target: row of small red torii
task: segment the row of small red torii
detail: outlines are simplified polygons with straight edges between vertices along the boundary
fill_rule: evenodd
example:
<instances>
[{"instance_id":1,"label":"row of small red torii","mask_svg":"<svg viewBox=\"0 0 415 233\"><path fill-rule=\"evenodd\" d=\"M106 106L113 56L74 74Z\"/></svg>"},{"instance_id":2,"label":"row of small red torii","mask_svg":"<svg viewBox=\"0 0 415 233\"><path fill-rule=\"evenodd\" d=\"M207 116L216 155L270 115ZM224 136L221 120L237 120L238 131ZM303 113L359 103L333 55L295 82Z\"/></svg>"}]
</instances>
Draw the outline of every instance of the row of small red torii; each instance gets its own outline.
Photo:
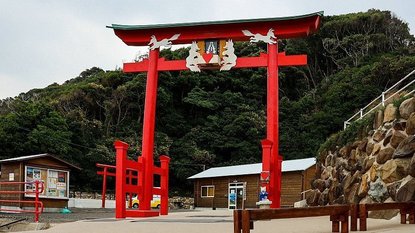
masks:
<instances>
[{"instance_id":1,"label":"row of small red torii","mask_svg":"<svg viewBox=\"0 0 415 233\"><path fill-rule=\"evenodd\" d=\"M155 167L153 157L156 104L158 84L158 71L166 71L216 69L226 70L240 68L267 67L267 126L266 139L262 140L262 161L261 186L266 188L272 208L280 208L281 182L281 171L282 157L279 153L278 112L278 66L299 66L307 64L307 55L286 55L284 51L279 53L277 39L282 39L306 36L318 30L323 12L318 12L306 15L292 17L226 21L156 25L115 25L109 26L124 43L130 46L143 46L150 45L149 58L141 61L123 64L123 72L147 72L142 145L142 155L138 157L138 161L127 160L127 144L120 141L115 142L116 152L116 218L156 216L160 213L151 210L151 201L154 194L161 194L161 207L160 214L168 214L168 165L170 159L166 156L160 156L162 167ZM242 57L236 58L233 53L233 41L249 41L254 42L262 41L267 43L267 54L262 53L257 57ZM167 60L159 57L160 47L170 48L172 44L192 44L187 60ZM125 199L127 193L137 193L140 202L139 209L134 211L126 210L126 203ZM126 183L126 175L128 169L137 171L138 184L133 185ZM161 188L153 188L154 174L161 175ZM225 41L227 50L222 52L224 43Z\"/></svg>"}]
</instances>

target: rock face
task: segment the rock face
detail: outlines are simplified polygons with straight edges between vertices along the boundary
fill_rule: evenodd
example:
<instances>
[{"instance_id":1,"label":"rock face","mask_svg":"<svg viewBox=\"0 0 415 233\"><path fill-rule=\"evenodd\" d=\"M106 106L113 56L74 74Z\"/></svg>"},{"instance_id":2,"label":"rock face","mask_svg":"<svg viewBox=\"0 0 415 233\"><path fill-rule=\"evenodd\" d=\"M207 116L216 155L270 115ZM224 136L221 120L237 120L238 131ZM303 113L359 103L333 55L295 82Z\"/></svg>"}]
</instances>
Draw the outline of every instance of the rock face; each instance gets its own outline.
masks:
<instances>
[{"instance_id":1,"label":"rock face","mask_svg":"<svg viewBox=\"0 0 415 233\"><path fill-rule=\"evenodd\" d=\"M379 170L381 173L381 177L383 181L387 183L391 183L399 180L403 178L407 175L407 171L410 161L409 159L393 159L395 160L390 160L385 163Z\"/></svg>"},{"instance_id":2,"label":"rock face","mask_svg":"<svg viewBox=\"0 0 415 233\"><path fill-rule=\"evenodd\" d=\"M396 113L397 109L393 104L388 104L385 109L384 114L383 122L386 123L384 122L389 122L393 121L396 117Z\"/></svg>"},{"instance_id":3,"label":"rock face","mask_svg":"<svg viewBox=\"0 0 415 233\"><path fill-rule=\"evenodd\" d=\"M318 166L321 170L312 184L313 190L306 196L308 205L344 204L351 203L398 202L415 201L415 96L403 101L399 108L389 103L384 111L378 110L374 115L373 129L367 126L357 135L361 137L344 145L337 145L333 148L327 149L321 152ZM369 212L370 217L389 219L395 215L397 211Z\"/></svg>"},{"instance_id":4,"label":"rock face","mask_svg":"<svg viewBox=\"0 0 415 233\"><path fill-rule=\"evenodd\" d=\"M411 113L415 112L415 100L413 97L403 101L400 106L399 109L399 113L400 117L404 119L408 119Z\"/></svg>"},{"instance_id":5,"label":"rock face","mask_svg":"<svg viewBox=\"0 0 415 233\"><path fill-rule=\"evenodd\" d=\"M388 147L390 148L385 148L380 151L376 158L376 162L379 164L383 164L392 158L393 152L394 154L395 149Z\"/></svg>"},{"instance_id":6,"label":"rock face","mask_svg":"<svg viewBox=\"0 0 415 233\"><path fill-rule=\"evenodd\" d=\"M394 160L396 158L402 158L412 156L415 151L415 136L413 135L410 136L403 140L401 142L398 146L394 152L393 156Z\"/></svg>"},{"instance_id":7,"label":"rock face","mask_svg":"<svg viewBox=\"0 0 415 233\"><path fill-rule=\"evenodd\" d=\"M402 131L396 130L392 133L392 136L390 140L390 144L393 148L397 148L402 141L407 137Z\"/></svg>"},{"instance_id":8,"label":"rock face","mask_svg":"<svg viewBox=\"0 0 415 233\"><path fill-rule=\"evenodd\" d=\"M411 177L413 176L408 176L403 179L401 184L396 193L396 201L399 202L403 202L414 201L415 199L415 178Z\"/></svg>"},{"instance_id":9,"label":"rock face","mask_svg":"<svg viewBox=\"0 0 415 233\"><path fill-rule=\"evenodd\" d=\"M377 202L383 202L388 196L387 188L385 183L379 178L374 182L373 181L370 185L370 188L368 192L368 194L371 198Z\"/></svg>"},{"instance_id":10,"label":"rock face","mask_svg":"<svg viewBox=\"0 0 415 233\"><path fill-rule=\"evenodd\" d=\"M408 168L408 174L413 177L415 177L415 155L414 155L411 160Z\"/></svg>"},{"instance_id":11,"label":"rock face","mask_svg":"<svg viewBox=\"0 0 415 233\"><path fill-rule=\"evenodd\" d=\"M373 136L373 140L376 142L380 142L381 141L385 138L386 134L386 131L382 130L376 130Z\"/></svg>"},{"instance_id":12,"label":"rock face","mask_svg":"<svg viewBox=\"0 0 415 233\"><path fill-rule=\"evenodd\" d=\"M379 111L376 111L374 120L373 127L375 129L377 129L382 125L383 121L383 117L384 115L382 110L377 110Z\"/></svg>"},{"instance_id":13,"label":"rock face","mask_svg":"<svg viewBox=\"0 0 415 233\"><path fill-rule=\"evenodd\" d=\"M415 112L413 113L411 113L408 119L406 128L406 132L408 135L412 135L415 134Z\"/></svg>"},{"instance_id":14,"label":"rock face","mask_svg":"<svg viewBox=\"0 0 415 233\"><path fill-rule=\"evenodd\" d=\"M366 196L368 193L369 188L368 181L368 176L369 175L365 174L361 177L361 181L358 191L358 197L362 198Z\"/></svg>"}]
</instances>

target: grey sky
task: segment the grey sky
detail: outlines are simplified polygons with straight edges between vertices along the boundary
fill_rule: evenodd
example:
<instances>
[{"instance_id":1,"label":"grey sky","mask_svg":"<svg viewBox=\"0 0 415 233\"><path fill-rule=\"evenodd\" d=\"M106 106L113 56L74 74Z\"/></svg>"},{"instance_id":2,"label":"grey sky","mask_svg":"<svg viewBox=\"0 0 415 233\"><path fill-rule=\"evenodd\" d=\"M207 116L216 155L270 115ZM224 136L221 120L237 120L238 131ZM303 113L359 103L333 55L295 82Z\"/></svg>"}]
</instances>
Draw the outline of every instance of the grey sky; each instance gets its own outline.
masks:
<instances>
[{"instance_id":1,"label":"grey sky","mask_svg":"<svg viewBox=\"0 0 415 233\"><path fill-rule=\"evenodd\" d=\"M129 47L124 44L105 26L114 23L143 25L147 24L188 22L289 16L324 11L326 15L342 14L363 11L373 8L391 11L409 24L413 35L415 28L414 2L409 0L260 0L170 0L128 0L124 1L108 0L72 0L68 1L48 0L0 0L0 99L16 96L33 88L41 88L56 82L60 84L69 79L75 77L85 69L96 66L108 71L122 66L122 60L132 60L139 50L135 47Z\"/></svg>"}]
</instances>

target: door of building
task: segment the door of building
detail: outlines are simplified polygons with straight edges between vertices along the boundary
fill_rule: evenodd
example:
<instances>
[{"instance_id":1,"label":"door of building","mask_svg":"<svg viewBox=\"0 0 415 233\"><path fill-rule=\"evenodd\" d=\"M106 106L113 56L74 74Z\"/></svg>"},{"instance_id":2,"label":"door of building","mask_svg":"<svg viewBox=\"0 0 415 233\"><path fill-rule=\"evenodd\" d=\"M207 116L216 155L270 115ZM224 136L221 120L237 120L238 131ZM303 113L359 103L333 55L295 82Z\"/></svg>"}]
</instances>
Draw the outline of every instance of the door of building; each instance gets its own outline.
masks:
<instances>
[{"instance_id":1,"label":"door of building","mask_svg":"<svg viewBox=\"0 0 415 233\"><path fill-rule=\"evenodd\" d=\"M228 208L231 209L243 209L244 207L244 202L246 198L245 183L241 182L237 183L229 183L228 196Z\"/></svg>"}]
</instances>

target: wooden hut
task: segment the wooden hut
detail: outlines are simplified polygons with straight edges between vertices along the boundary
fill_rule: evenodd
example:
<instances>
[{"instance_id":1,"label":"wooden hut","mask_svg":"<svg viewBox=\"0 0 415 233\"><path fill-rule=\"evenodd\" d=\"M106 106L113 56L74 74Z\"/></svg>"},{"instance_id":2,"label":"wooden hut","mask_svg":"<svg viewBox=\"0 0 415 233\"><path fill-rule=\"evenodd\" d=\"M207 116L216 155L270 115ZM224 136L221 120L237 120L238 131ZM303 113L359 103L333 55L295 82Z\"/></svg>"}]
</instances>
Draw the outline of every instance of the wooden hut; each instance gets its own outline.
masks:
<instances>
[{"instance_id":1,"label":"wooden hut","mask_svg":"<svg viewBox=\"0 0 415 233\"><path fill-rule=\"evenodd\" d=\"M195 207L229 208L230 209L255 208L259 198L260 186L260 174L262 170L262 162L255 164L251 164L211 168L188 178L194 181L194 195ZM293 206L294 202L301 200L303 196L303 192L311 188L311 182L315 175L316 163L314 158L301 159L282 161L282 168L281 206L286 207ZM236 195L236 202L231 201L230 195Z\"/></svg>"}]
</instances>

